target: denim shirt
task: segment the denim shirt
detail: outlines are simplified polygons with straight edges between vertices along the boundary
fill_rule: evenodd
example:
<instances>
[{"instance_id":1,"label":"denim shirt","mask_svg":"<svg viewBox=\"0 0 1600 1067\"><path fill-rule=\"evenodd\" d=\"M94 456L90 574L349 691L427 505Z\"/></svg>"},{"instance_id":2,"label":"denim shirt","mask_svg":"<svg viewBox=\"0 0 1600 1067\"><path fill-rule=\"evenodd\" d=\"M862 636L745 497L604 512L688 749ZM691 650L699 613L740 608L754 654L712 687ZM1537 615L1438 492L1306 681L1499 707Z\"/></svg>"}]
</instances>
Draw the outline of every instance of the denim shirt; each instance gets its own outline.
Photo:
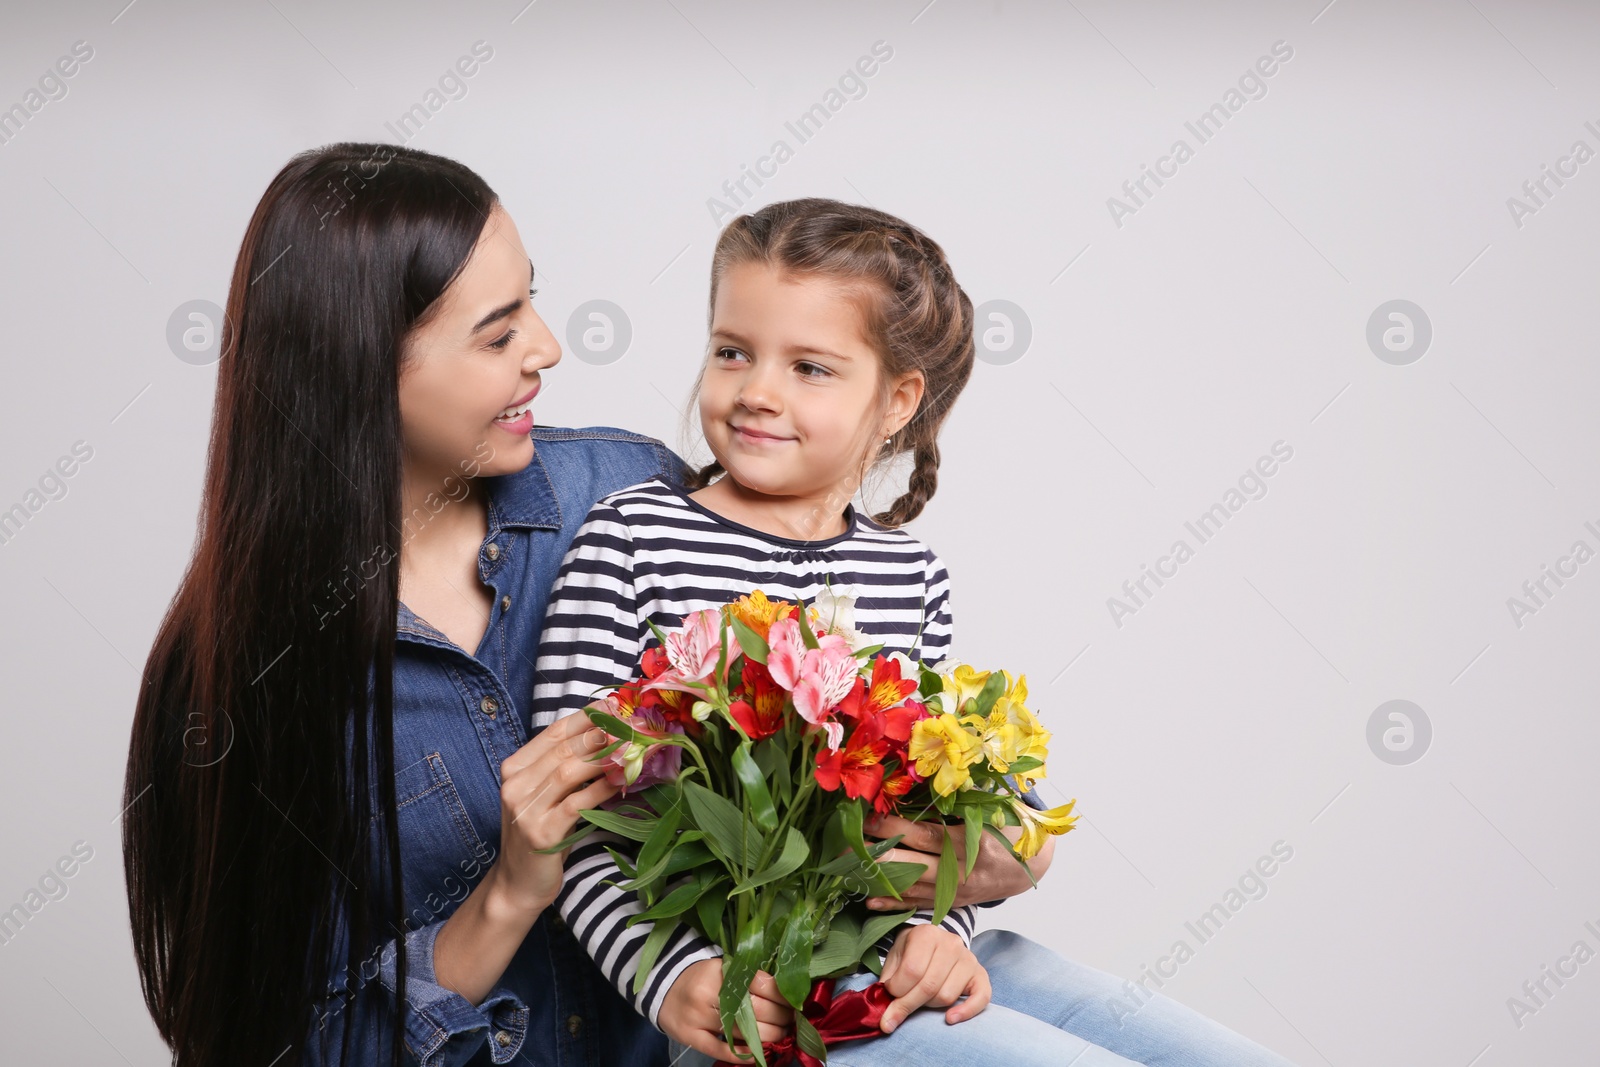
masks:
<instances>
[{"instance_id":1,"label":"denim shirt","mask_svg":"<svg viewBox=\"0 0 1600 1067\"><path fill-rule=\"evenodd\" d=\"M493 863L500 844L500 764L531 739L529 712L537 647L547 599L569 544L597 499L663 473L681 480L684 462L654 438L610 427L577 429L538 427L532 431L536 455L524 471L485 479L489 529L478 555L479 576L495 595L487 630L474 654L468 654L401 604L394 667L394 761L406 915L408 965L405 1061L426 1067L518 1063L572 1067L666 1067L666 1040L615 991L551 908L540 917L489 994L479 1006L435 982L433 944L444 922ZM394 942L360 965L337 960L333 989L358 988L355 1005L342 1010L323 1001L305 1063L334 1064L347 1015L354 1020L354 1064L388 1063L396 963ZM379 977L388 995L365 988ZM326 1060L316 1046L320 1037L330 1042Z\"/></svg>"}]
</instances>

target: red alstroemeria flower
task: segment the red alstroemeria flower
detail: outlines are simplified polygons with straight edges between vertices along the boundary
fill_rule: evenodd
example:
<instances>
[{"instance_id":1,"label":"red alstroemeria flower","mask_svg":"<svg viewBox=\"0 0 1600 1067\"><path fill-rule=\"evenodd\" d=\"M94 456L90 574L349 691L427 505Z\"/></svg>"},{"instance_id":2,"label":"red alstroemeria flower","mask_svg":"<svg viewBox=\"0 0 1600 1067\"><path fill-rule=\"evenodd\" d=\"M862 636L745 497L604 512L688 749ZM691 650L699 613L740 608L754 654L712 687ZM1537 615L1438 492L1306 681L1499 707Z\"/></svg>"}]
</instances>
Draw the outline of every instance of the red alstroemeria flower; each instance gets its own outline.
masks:
<instances>
[{"instance_id":1,"label":"red alstroemeria flower","mask_svg":"<svg viewBox=\"0 0 1600 1067\"><path fill-rule=\"evenodd\" d=\"M645 651L641 659L641 666L645 677L649 679L655 679L669 668L670 662L663 648L657 645Z\"/></svg>"},{"instance_id":2,"label":"red alstroemeria flower","mask_svg":"<svg viewBox=\"0 0 1600 1067\"><path fill-rule=\"evenodd\" d=\"M888 773L884 778L877 794L872 800L875 811L880 814L897 814L900 801L918 781L914 771L906 764Z\"/></svg>"},{"instance_id":3,"label":"red alstroemeria flower","mask_svg":"<svg viewBox=\"0 0 1600 1067\"><path fill-rule=\"evenodd\" d=\"M858 677L843 701L838 702L838 710L851 718L870 718L892 709L917 690L917 682L912 678L902 678L898 660L887 656L873 656L872 661L872 680ZM900 742L910 738L910 723L915 723L913 718L904 727L906 737L897 736L902 724L897 721L894 729L886 729L885 734Z\"/></svg>"},{"instance_id":4,"label":"red alstroemeria flower","mask_svg":"<svg viewBox=\"0 0 1600 1067\"><path fill-rule=\"evenodd\" d=\"M905 745L911 738L914 726L920 720L931 717L926 705L916 700L907 700L903 703L885 710L882 717L884 735L897 743L897 751L904 753Z\"/></svg>"},{"instance_id":5,"label":"red alstroemeria flower","mask_svg":"<svg viewBox=\"0 0 1600 1067\"><path fill-rule=\"evenodd\" d=\"M830 791L836 791L842 786L848 797L875 800L884 779L883 757L891 747L883 737L880 719L868 718L859 723L846 741L843 749L825 748L817 753L814 775L819 785Z\"/></svg>"},{"instance_id":6,"label":"red alstroemeria flower","mask_svg":"<svg viewBox=\"0 0 1600 1067\"><path fill-rule=\"evenodd\" d=\"M750 738L758 741L774 735L782 726L786 693L763 666L753 661L745 661L743 670L741 690L748 699L737 699L729 706L730 714Z\"/></svg>"}]
</instances>

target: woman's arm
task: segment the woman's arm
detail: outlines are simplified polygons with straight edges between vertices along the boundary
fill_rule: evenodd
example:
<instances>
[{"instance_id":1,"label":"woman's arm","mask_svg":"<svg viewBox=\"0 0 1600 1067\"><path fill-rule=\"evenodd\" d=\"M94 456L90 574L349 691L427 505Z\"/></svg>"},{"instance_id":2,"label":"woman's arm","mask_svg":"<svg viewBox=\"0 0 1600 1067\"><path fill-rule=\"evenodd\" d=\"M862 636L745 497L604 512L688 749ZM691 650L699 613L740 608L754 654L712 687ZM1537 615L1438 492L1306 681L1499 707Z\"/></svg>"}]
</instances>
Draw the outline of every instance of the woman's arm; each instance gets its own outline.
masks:
<instances>
[{"instance_id":1,"label":"woman's arm","mask_svg":"<svg viewBox=\"0 0 1600 1067\"><path fill-rule=\"evenodd\" d=\"M884 860L925 864L927 869L898 901L889 897L871 897L866 904L874 910L891 911L910 906L933 908L935 886L945 835L951 836L957 858L965 869L965 827L910 821L894 816L883 816L868 824L867 829L875 839L904 835L901 844L884 855ZM1038 854L1029 860L1026 868L988 833L981 837L980 852L970 876L958 881L955 906L996 902L1033 888L1034 881L1042 878L1051 864L1055 843L1054 837L1047 837ZM1021 827L1006 827L1002 830L1014 842L1020 838Z\"/></svg>"},{"instance_id":2,"label":"woman's arm","mask_svg":"<svg viewBox=\"0 0 1600 1067\"><path fill-rule=\"evenodd\" d=\"M582 717L571 717L545 729L501 764L501 849L499 858L438 932L433 948L434 980L477 1005L490 994L540 914L554 902L561 888L566 854L539 855L535 850L552 846L573 831L583 809L596 807L617 792L606 780L592 781L603 773L604 767L585 758L605 745L605 734Z\"/></svg>"}]
</instances>

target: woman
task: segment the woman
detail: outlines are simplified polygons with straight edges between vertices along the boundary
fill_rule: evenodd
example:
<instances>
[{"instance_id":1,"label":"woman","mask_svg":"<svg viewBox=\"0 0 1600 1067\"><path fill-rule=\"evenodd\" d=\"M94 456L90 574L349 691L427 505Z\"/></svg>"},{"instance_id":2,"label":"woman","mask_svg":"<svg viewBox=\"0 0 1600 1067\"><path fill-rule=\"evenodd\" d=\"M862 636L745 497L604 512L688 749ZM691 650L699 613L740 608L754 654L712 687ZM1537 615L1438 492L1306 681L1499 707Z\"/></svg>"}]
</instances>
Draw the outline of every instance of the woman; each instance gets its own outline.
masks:
<instances>
[{"instance_id":1,"label":"woman","mask_svg":"<svg viewBox=\"0 0 1600 1067\"><path fill-rule=\"evenodd\" d=\"M484 181L462 165L409 148L341 143L298 155L273 179L250 221L232 277L200 527L192 562L151 650L133 727L125 795L125 866L136 954L147 1004L179 1067L218 1064L542 1063L665 1064L666 1041L607 983L550 907L562 880L562 856L534 853L568 836L582 811L613 795L588 756L602 737L578 715L532 735L527 709L545 600L567 546L596 499L662 473L681 480L683 461L657 440L615 429L533 429L529 407L561 349L531 305L533 270L516 228ZM1010 896L1031 883L1004 850L988 850L961 902Z\"/></svg>"}]
</instances>

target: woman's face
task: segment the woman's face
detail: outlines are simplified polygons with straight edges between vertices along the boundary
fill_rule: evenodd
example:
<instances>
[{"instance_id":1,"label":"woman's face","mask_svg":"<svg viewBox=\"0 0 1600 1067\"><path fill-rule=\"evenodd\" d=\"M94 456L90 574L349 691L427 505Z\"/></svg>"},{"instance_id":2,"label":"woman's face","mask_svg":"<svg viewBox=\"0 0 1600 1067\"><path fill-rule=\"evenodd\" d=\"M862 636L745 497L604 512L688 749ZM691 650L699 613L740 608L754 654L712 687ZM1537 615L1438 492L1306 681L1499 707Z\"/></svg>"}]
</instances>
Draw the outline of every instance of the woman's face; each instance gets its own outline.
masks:
<instances>
[{"instance_id":1,"label":"woman's face","mask_svg":"<svg viewBox=\"0 0 1600 1067\"><path fill-rule=\"evenodd\" d=\"M839 491L853 496L863 459L910 418L922 393L921 375L908 375L892 390L887 412L880 413L880 357L864 336L864 324L854 298L836 282L825 278L792 276L763 263L743 263L729 268L720 280L713 309L710 348L698 398L703 433L716 459L741 486L771 496L792 496Z\"/></svg>"},{"instance_id":2,"label":"woman's face","mask_svg":"<svg viewBox=\"0 0 1600 1067\"><path fill-rule=\"evenodd\" d=\"M540 387L540 372L560 361L560 345L531 305L532 266L510 215L496 205L463 269L435 304L433 315L409 333L399 378L399 398L406 467L434 474L496 475L523 469L533 457L531 405Z\"/></svg>"}]
</instances>

